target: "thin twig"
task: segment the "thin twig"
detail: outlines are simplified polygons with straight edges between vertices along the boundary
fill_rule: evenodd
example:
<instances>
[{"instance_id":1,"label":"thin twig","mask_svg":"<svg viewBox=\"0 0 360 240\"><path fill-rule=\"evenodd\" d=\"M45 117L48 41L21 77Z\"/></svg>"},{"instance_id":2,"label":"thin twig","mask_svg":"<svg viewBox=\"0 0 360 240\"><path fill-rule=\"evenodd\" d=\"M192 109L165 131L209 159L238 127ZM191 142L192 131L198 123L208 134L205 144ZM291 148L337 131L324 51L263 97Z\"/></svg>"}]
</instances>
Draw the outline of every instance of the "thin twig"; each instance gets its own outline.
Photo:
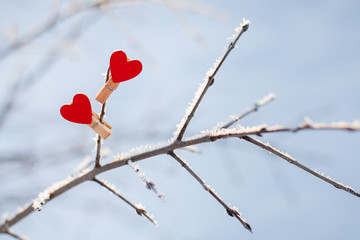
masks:
<instances>
[{"instance_id":1,"label":"thin twig","mask_svg":"<svg viewBox=\"0 0 360 240\"><path fill-rule=\"evenodd\" d=\"M172 151L168 153L168 154L181 164L184 169L186 169L203 187L206 191L207 191L224 207L230 217L235 217L243 224L244 228L252 232L251 226L242 218L240 214L235 207L231 208L225 203L222 200L213 189L208 186L189 166L187 163L176 154Z\"/></svg>"},{"instance_id":2,"label":"thin twig","mask_svg":"<svg viewBox=\"0 0 360 240\"><path fill-rule=\"evenodd\" d=\"M96 177L92 180L97 183L103 187L107 189L121 199L130 206L135 209L135 210L137 214L145 217L149 220L156 226L158 226L157 222L152 218L144 208L138 205L138 206L129 201L128 199L123 196L112 186L111 186L104 181L100 180L99 181Z\"/></svg>"},{"instance_id":3,"label":"thin twig","mask_svg":"<svg viewBox=\"0 0 360 240\"><path fill-rule=\"evenodd\" d=\"M271 93L269 93L269 94L265 96L260 100L255 103L253 107L250 108L243 113L239 115L235 116L233 116L231 120L227 123L226 123L219 127L220 128L228 128L243 118L254 112L258 111L259 108L270 102L275 99L275 94Z\"/></svg>"},{"instance_id":4,"label":"thin twig","mask_svg":"<svg viewBox=\"0 0 360 240\"><path fill-rule=\"evenodd\" d=\"M203 141L208 138L212 141L218 140L219 139L223 139L231 137L243 137L249 135L254 135L261 136L266 133L287 132L291 132L295 133L300 131L309 130L341 130L356 131L360 131L360 121L355 121L352 123L341 122L328 124L324 123L306 123L302 125L295 127L272 126L268 127L267 125L262 125L251 127L246 127L240 126L236 128L229 129L225 129L210 131L205 131L202 138L197 136L189 138L190 139L185 142L190 141L195 141L196 144Z\"/></svg>"},{"instance_id":5,"label":"thin twig","mask_svg":"<svg viewBox=\"0 0 360 240\"><path fill-rule=\"evenodd\" d=\"M6 233L11 236L19 240L26 240L26 238L14 233L15 232L13 232L9 230L7 230Z\"/></svg>"},{"instance_id":6,"label":"thin twig","mask_svg":"<svg viewBox=\"0 0 360 240\"><path fill-rule=\"evenodd\" d=\"M140 171L138 165L133 164L133 163L130 158L127 162L127 166L128 164L138 175L144 183L147 189L152 190L161 200L165 201L165 195L157 190L155 186L155 183L151 180L145 177L145 173Z\"/></svg>"},{"instance_id":7,"label":"thin twig","mask_svg":"<svg viewBox=\"0 0 360 240\"><path fill-rule=\"evenodd\" d=\"M98 135L97 143L97 147L95 163L95 168L97 168L101 166L100 164L101 152L101 137L102 136ZM101 112L99 118L100 123L103 123L103 119L105 115L105 112L106 100L103 105L102 103L102 107ZM109 80L110 68L108 68L105 82L107 82Z\"/></svg>"},{"instance_id":8,"label":"thin twig","mask_svg":"<svg viewBox=\"0 0 360 240\"><path fill-rule=\"evenodd\" d=\"M285 153L284 153L277 149L256 139L248 137L249 136L243 136L245 137L240 138L245 140L278 156L291 164L292 164L301 169L315 176L339 189L345 190L347 192L354 195L355 196L360 197L360 194L354 191L351 187L343 185L343 184L323 175L323 174L317 172L305 166L300 163L295 159L289 155Z\"/></svg>"},{"instance_id":9,"label":"thin twig","mask_svg":"<svg viewBox=\"0 0 360 240\"><path fill-rule=\"evenodd\" d=\"M186 112L186 113L183 119L185 119L184 121L182 120L178 127L179 131L178 134L175 139L179 141L182 139L186 129L192 118L193 118L196 111L198 107L209 87L213 84L215 76L218 71L229 54L235 46L238 40L243 33L248 29L249 25L249 21L244 21L244 22L241 26L241 30L240 30L235 38L229 45L226 52L225 53L221 58L220 60L216 62L216 65L214 69L211 74L208 75L206 81L205 86L204 86L200 86L199 91L200 89L201 93L196 92L196 93L193 104ZM202 91L201 89L203 87Z\"/></svg>"},{"instance_id":10,"label":"thin twig","mask_svg":"<svg viewBox=\"0 0 360 240\"><path fill-rule=\"evenodd\" d=\"M286 161L307 172L315 176L339 189L344 190L360 198L360 193L355 192L351 187L343 185L343 184L321 174L311 169L300 163L295 159L288 154L284 153L281 151L273 147L268 143L264 143L259 140L246 136L240 137L240 138L253 144L274 154L278 156ZM235 118L231 121L224 125L222 128L228 128L242 118L240 116L246 115L256 109L259 103L255 104L255 108L251 109L243 115L239 115L239 117ZM303 125L293 129L294 132L301 130L308 129L313 129L311 121L308 118L306 123ZM347 126L343 129L350 130L355 130L354 126ZM315 127L322 127L320 126L326 127L321 124L315 124ZM259 101L265 103L270 101L263 101L268 98L265 97L263 100ZM331 124L335 127L342 124Z\"/></svg>"}]
</instances>

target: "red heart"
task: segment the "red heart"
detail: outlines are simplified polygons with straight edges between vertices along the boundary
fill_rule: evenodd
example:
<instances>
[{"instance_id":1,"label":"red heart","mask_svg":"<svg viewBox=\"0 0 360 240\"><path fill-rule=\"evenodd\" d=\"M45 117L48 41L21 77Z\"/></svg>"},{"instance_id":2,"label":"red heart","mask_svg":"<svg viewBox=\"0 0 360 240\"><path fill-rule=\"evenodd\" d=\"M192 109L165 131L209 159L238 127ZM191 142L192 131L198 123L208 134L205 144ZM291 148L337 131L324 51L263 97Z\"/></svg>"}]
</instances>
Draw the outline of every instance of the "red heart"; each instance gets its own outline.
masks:
<instances>
[{"instance_id":1,"label":"red heart","mask_svg":"<svg viewBox=\"0 0 360 240\"><path fill-rule=\"evenodd\" d=\"M87 96L83 94L76 94L73 98L73 100L70 105L63 105L60 110L60 114L67 120L75 123L86 124L90 124L92 121L92 111L90 102Z\"/></svg>"},{"instance_id":2,"label":"red heart","mask_svg":"<svg viewBox=\"0 0 360 240\"><path fill-rule=\"evenodd\" d=\"M129 60L126 55L123 51L116 51L111 55L110 62L110 68L113 82L118 83L125 81L126 81L135 77L142 71L142 65L140 61L136 60Z\"/></svg>"}]
</instances>

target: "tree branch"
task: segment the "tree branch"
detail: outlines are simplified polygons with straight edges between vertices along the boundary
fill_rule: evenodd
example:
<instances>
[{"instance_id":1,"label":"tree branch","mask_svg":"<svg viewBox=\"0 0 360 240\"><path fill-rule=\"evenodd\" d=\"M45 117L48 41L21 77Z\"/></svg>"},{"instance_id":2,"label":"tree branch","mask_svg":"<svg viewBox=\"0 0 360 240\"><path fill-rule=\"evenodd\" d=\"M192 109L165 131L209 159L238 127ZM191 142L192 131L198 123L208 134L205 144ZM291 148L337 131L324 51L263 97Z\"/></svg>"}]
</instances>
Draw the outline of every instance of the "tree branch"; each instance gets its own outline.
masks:
<instances>
[{"instance_id":1,"label":"tree branch","mask_svg":"<svg viewBox=\"0 0 360 240\"><path fill-rule=\"evenodd\" d=\"M181 121L177 126L177 129L174 134L174 139L178 141L182 139L184 134L187 127L194 115L198 107L209 87L213 84L215 76L229 54L235 46L237 42L240 37L249 27L250 22L244 19L241 27L236 29L237 34L234 39L229 45L224 55L214 63L214 69L211 69L207 74L206 78L197 91L192 102L186 111L185 115Z\"/></svg>"},{"instance_id":2,"label":"tree branch","mask_svg":"<svg viewBox=\"0 0 360 240\"><path fill-rule=\"evenodd\" d=\"M286 161L307 172L315 176L339 189L344 190L355 196L360 197L360 194L350 187L343 184L321 174L311 169L300 163L295 159L288 154L284 153L281 151L273 147L268 143L264 143L259 140L246 136L240 137L240 138L268 151L278 156ZM306 119L307 122L303 125L293 129L294 133L300 130L311 129L317 128L318 129L326 128L325 124L312 124L310 120ZM333 129L337 129L342 126L347 130L355 130L358 126L359 122L355 122L351 125L347 126L343 123L335 123L328 125L334 127ZM239 117L227 123L221 128L227 128L237 122L241 118ZM254 109L256 109L257 103ZM247 111L251 113L251 110ZM267 98L265 97L262 101ZM243 115L238 115L241 116Z\"/></svg>"},{"instance_id":3,"label":"tree branch","mask_svg":"<svg viewBox=\"0 0 360 240\"><path fill-rule=\"evenodd\" d=\"M125 154L125 157L117 158L112 162L108 163L98 168L94 168L83 172L77 177L69 177L63 181L56 183L51 187L38 195L43 196L48 196L47 198L41 199L42 205L82 183L91 180L97 175L107 171L127 165L128 160L135 162L159 155L166 154L177 149L202 143L211 142L221 139L236 137L242 137L250 135L257 135L274 133L279 132L297 132L310 129L313 130L341 130L360 131L360 122L356 122L352 123L313 124L308 123L295 128L277 127L279 126L271 127L260 126L251 128L229 129L224 129L213 132L204 133L198 136L194 136L189 139L170 143L157 147L141 147L146 150L134 152L131 154ZM27 216L35 210L32 203L30 204L12 218L7 219L4 223L0 225L0 233L4 233L7 229L15 224Z\"/></svg>"},{"instance_id":4,"label":"tree branch","mask_svg":"<svg viewBox=\"0 0 360 240\"><path fill-rule=\"evenodd\" d=\"M140 205L136 205L131 202L126 198L119 193L120 192L116 190L114 186L110 186L109 184L104 181L99 180L96 178L94 178L93 181L97 183L111 192L121 199L130 206L135 209L137 214L145 217L149 220L156 226L158 226L157 222L153 219L153 217L149 215L147 211L142 207Z\"/></svg>"},{"instance_id":5,"label":"tree branch","mask_svg":"<svg viewBox=\"0 0 360 240\"><path fill-rule=\"evenodd\" d=\"M152 190L157 196L159 198L164 201L165 201L165 195L157 190L155 187L155 183L149 179L145 177L145 173L141 172L138 166L138 165L133 164L133 163L130 158L127 162L127 166L128 164L138 175L144 183L147 189Z\"/></svg>"},{"instance_id":6,"label":"tree branch","mask_svg":"<svg viewBox=\"0 0 360 240\"><path fill-rule=\"evenodd\" d=\"M197 174L189 167L189 165L176 154L173 152L169 152L168 154L181 164L183 168L190 173L203 187L203 188L207 191L224 207L230 217L235 217L243 224L244 228L252 232L251 226L243 219L242 219L240 214L235 207L231 208L225 203L224 203L214 190L215 189L210 188Z\"/></svg>"},{"instance_id":7,"label":"tree branch","mask_svg":"<svg viewBox=\"0 0 360 240\"><path fill-rule=\"evenodd\" d=\"M26 238L14 233L15 232L13 232L9 230L8 229L6 233L11 236L19 240L26 240Z\"/></svg>"},{"instance_id":8,"label":"tree branch","mask_svg":"<svg viewBox=\"0 0 360 240\"><path fill-rule=\"evenodd\" d=\"M259 108L272 101L275 99L275 94L271 93L269 93L269 94L265 96L260 100L255 103L253 107L250 108L240 115L232 116L232 119L228 122L223 124L218 128L228 128L243 118L254 112L258 111Z\"/></svg>"},{"instance_id":9,"label":"tree branch","mask_svg":"<svg viewBox=\"0 0 360 240\"><path fill-rule=\"evenodd\" d=\"M289 155L285 153L284 153L277 149L256 139L248 137L249 136L245 136L240 139L243 139L276 155L288 162L305 171L326 182L329 183L335 187L339 189L345 190L347 192L355 196L360 197L360 195L358 192L354 191L354 189L348 186L346 186L341 183L331 179L330 177L327 177L322 174L315 171L298 162L298 161Z\"/></svg>"}]
</instances>

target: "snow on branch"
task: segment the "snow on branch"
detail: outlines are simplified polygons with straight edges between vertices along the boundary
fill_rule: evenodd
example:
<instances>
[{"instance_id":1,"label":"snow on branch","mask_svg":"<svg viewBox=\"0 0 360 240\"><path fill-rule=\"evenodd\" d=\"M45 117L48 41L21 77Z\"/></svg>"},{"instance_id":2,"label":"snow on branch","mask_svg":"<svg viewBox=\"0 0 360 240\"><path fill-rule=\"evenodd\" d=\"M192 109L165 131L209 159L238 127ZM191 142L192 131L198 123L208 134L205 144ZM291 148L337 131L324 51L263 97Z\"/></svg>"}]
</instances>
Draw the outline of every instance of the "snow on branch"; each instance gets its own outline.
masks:
<instances>
[{"instance_id":1,"label":"snow on branch","mask_svg":"<svg viewBox=\"0 0 360 240\"><path fill-rule=\"evenodd\" d=\"M154 220L153 216L149 215L145 208L140 204L136 205L131 202L126 198L120 194L119 190L117 190L115 185L113 184L108 183L106 180L100 180L96 178L94 178L93 181L97 183L101 186L108 190L124 201L126 203L136 210L136 212L137 214L145 217L150 221L156 226L158 226L157 222Z\"/></svg>"},{"instance_id":2,"label":"snow on branch","mask_svg":"<svg viewBox=\"0 0 360 240\"><path fill-rule=\"evenodd\" d=\"M268 127L265 125L257 126L250 128L240 127L232 129L223 129L215 131L208 131L197 136L194 136L186 140L177 141L156 147L152 145L148 147L142 147L142 149L148 149L148 151L144 151L128 155L126 158L115 158L113 162L105 164L98 168L88 169L84 170L80 175L74 178L69 178L55 184L43 192L36 201L42 205L81 183L92 179L97 175L107 171L127 165L127 160L134 162L146 159L171 152L175 150L189 146L193 146L197 144L215 141L219 139L223 139L235 137L244 137L250 135L258 135L279 132L298 132L304 130L322 130L326 129L331 130L342 130L359 131L360 127L359 120L352 123L344 123L344 122L325 124L311 123L308 122L298 127L289 128L278 126ZM4 233L7 229L21 220L30 214L35 210L32 203L24 207L22 211L10 218L0 225L0 233ZM353 191L350 187L347 192ZM36 208L39 204L35 204ZM50 196L50 199L46 200Z\"/></svg>"},{"instance_id":3,"label":"snow on branch","mask_svg":"<svg viewBox=\"0 0 360 240\"><path fill-rule=\"evenodd\" d=\"M217 129L226 128L228 128L235 123L241 119L245 117L254 112L258 111L259 108L274 100L276 96L274 93L269 93L269 94L265 96L254 104L255 105L244 112L244 113L237 115L230 116L231 119L227 122L218 124Z\"/></svg>"},{"instance_id":4,"label":"snow on branch","mask_svg":"<svg viewBox=\"0 0 360 240\"><path fill-rule=\"evenodd\" d=\"M268 126L265 124L260 125L251 127L245 127L239 124L237 127L228 129L224 128L220 129L215 128L211 130L204 130L199 134L189 138L184 142L190 142L195 140L196 143L201 142L214 141L218 139L223 139L231 137L241 137L249 135L256 135L260 136L263 134L273 133L280 132L292 132L294 133L305 130L341 130L356 131L360 131L360 121L355 121L351 123L345 122L323 123L306 123L302 125L295 127L286 127L279 125L272 126Z\"/></svg>"},{"instance_id":5,"label":"snow on branch","mask_svg":"<svg viewBox=\"0 0 360 240\"><path fill-rule=\"evenodd\" d=\"M39 193L37 198L33 200L32 206L34 210L42 211L42 206L51 198L51 194L56 190L64 186L73 180L74 180L74 177L70 176L65 179L61 181L57 182L53 184L45 190L43 192Z\"/></svg>"},{"instance_id":6,"label":"snow on branch","mask_svg":"<svg viewBox=\"0 0 360 240\"><path fill-rule=\"evenodd\" d=\"M15 233L10 230L7 230L6 233L16 239L21 240L26 240L28 239Z\"/></svg>"},{"instance_id":7,"label":"snow on branch","mask_svg":"<svg viewBox=\"0 0 360 240\"><path fill-rule=\"evenodd\" d=\"M243 225L245 229L250 230L248 231L252 232L251 226L242 218L236 207L232 207L232 208L225 203L219 196L215 191L215 190L209 187L205 182L205 181L200 178L190 167L185 161L176 154L173 152L169 152L168 154L181 164L181 165L186 171L190 173L192 177L193 177L202 185L205 190L209 192L211 196L212 196L224 207L227 212L229 216L237 218Z\"/></svg>"},{"instance_id":8,"label":"snow on branch","mask_svg":"<svg viewBox=\"0 0 360 240\"><path fill-rule=\"evenodd\" d=\"M165 199L165 195L157 190L155 187L155 183L151 180L145 177L145 173L140 171L139 166L135 164L129 159L127 162L127 163L138 175L144 183L147 189L152 190L158 197L164 201Z\"/></svg>"},{"instance_id":9,"label":"snow on branch","mask_svg":"<svg viewBox=\"0 0 360 240\"><path fill-rule=\"evenodd\" d=\"M326 176L323 174L311 169L300 163L295 159L288 154L281 151L271 146L270 144L261 142L262 141L246 136L245 136L240 139L243 139L249 142L254 144L259 147L264 149L278 156L291 164L292 164L301 169L330 184L339 189L345 190L346 191L355 196L360 197L360 194L354 190L354 189L339 182L335 181L328 176Z\"/></svg>"},{"instance_id":10,"label":"snow on branch","mask_svg":"<svg viewBox=\"0 0 360 240\"><path fill-rule=\"evenodd\" d=\"M228 46L227 50L226 50L225 54L216 60L212 68L210 68L205 77L203 81L200 85L198 89L195 93L194 97L186 110L184 117L181 119L180 123L176 125L177 129L174 133L173 141L177 140L178 142L182 139L186 129L189 123L193 117L198 107L209 87L213 84L215 76L229 54L235 46L237 42L240 37L249 27L250 21L243 19L243 23L239 27L235 29L235 35L231 38L233 39Z\"/></svg>"},{"instance_id":11,"label":"snow on branch","mask_svg":"<svg viewBox=\"0 0 360 240\"><path fill-rule=\"evenodd\" d=\"M260 100L251 108L243 114L235 116L228 122L217 126L210 130L204 130L199 134L183 140L184 134L198 107L209 87L213 84L216 74L229 54L236 46L236 44L241 35L249 28L250 21L244 19L242 24L235 30L235 34L230 38L230 42L224 54L216 60L212 68L208 71L204 80L196 92L195 95L186 111L184 116L178 125L173 138L167 142L136 148L127 153L119 154L112 162L102 165L100 164L101 152L101 139L98 138L96 155L94 168L81 171L78 175L71 176L62 181L58 182L39 194L37 198L30 204L21 209L17 214L10 218L6 218L4 222L0 224L0 233L6 233L16 238L23 239L9 230L9 228L36 210L41 210L44 204L65 192L86 181L94 181L113 193L135 209L138 214L147 218L157 226L156 222L141 205L135 205L122 196L116 188L116 187L102 180L95 178L97 175L115 168L119 168L128 165L136 172L145 184L147 188L155 192L159 198L164 199L164 195L156 190L154 182L145 177L145 175L134 162L150 158L159 155L168 154L181 164L203 187L207 191L225 208L229 216L235 217L242 223L245 228L251 232L251 227L241 216L236 208L228 206L218 195L215 190L209 187L188 165L184 160L173 152L177 149L181 149L194 146L201 143L212 142L220 139L235 138L241 138L277 155L292 164L327 182L360 198L360 194L351 188L333 180L299 163L289 155L269 145L248 137L252 135L262 136L262 134L267 134L279 132L291 132L295 133L305 130L337 130L360 131L360 122L356 121L349 123L345 122L329 123L313 123L311 120L307 119L304 124L294 127L272 126L262 125L250 127L238 126L230 129L229 127L247 115L258 110L258 108L268 103L274 99L275 95L272 93ZM7 51L0 51L0 59L7 55ZM97 2L94 6L98 7L107 0ZM105 103L102 107L102 118L105 113ZM84 165L80 166L80 170L87 166L88 160ZM36 38L37 34L29 37L29 39ZM45 30L52 27L51 22ZM64 17L56 20L57 21L64 19ZM84 7L77 10L87 9ZM72 14L63 16L70 17Z\"/></svg>"}]
</instances>

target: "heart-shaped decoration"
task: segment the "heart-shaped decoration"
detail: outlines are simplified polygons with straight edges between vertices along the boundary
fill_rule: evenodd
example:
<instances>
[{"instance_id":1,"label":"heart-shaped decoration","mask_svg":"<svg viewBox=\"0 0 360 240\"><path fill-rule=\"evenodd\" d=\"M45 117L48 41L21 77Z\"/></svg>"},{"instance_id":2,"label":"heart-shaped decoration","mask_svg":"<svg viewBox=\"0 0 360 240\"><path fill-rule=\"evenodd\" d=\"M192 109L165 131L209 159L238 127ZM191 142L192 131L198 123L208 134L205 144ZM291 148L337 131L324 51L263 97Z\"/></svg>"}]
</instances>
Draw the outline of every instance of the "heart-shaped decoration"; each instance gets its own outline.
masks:
<instances>
[{"instance_id":1,"label":"heart-shaped decoration","mask_svg":"<svg viewBox=\"0 0 360 240\"><path fill-rule=\"evenodd\" d=\"M126 81L135 77L142 71L142 65L140 61L136 60L129 60L126 55L123 51L116 51L111 55L110 62L110 68L113 82L118 83L125 81Z\"/></svg>"},{"instance_id":2,"label":"heart-shaped decoration","mask_svg":"<svg viewBox=\"0 0 360 240\"><path fill-rule=\"evenodd\" d=\"M87 96L83 94L77 94L73 97L73 101L69 104L71 105L63 105L60 110L60 115L61 113L62 117L69 121L76 123L85 124L90 124L92 121L92 110L90 102Z\"/></svg>"}]
</instances>

